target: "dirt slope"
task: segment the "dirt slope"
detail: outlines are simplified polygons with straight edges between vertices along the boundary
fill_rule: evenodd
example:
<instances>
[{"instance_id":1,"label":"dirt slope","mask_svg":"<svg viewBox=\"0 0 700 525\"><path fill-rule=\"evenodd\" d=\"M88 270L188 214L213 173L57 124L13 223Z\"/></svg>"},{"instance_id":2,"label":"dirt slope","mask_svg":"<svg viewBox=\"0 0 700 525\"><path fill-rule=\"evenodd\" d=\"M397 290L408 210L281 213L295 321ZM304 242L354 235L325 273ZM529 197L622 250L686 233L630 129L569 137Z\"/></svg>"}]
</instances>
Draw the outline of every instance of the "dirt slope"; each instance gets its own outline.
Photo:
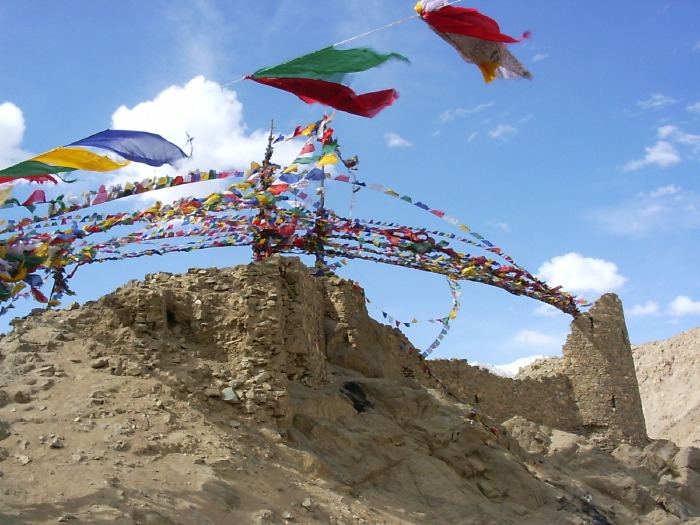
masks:
<instances>
[{"instance_id":1,"label":"dirt slope","mask_svg":"<svg viewBox=\"0 0 700 525\"><path fill-rule=\"evenodd\" d=\"M361 289L337 278L313 279L297 259L273 259L264 263L223 270L193 270L179 277L161 273L127 285L96 302L65 310L40 312L15 323L14 331L0 340L0 524L37 525L61 523L145 525L226 524L565 524L700 523L700 451L659 440L642 450L625 444L609 454L581 437L515 418L499 426L449 394L427 373L401 334L368 318Z\"/></svg>"}]
</instances>

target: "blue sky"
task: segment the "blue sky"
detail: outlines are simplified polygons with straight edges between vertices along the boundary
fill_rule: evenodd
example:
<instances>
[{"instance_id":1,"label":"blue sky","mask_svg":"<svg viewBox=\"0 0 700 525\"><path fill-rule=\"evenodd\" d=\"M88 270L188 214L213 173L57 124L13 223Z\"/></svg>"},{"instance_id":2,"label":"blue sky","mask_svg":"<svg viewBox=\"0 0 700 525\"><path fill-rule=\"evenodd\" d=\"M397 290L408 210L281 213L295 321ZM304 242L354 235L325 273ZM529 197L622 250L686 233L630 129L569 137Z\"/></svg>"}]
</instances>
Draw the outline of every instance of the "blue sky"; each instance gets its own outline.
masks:
<instances>
[{"instance_id":1,"label":"blue sky","mask_svg":"<svg viewBox=\"0 0 700 525\"><path fill-rule=\"evenodd\" d=\"M400 100L372 120L338 113L333 124L345 155L361 157L359 177L416 197L456 217L509 253L520 265L551 283L592 300L609 291L622 297L632 343L663 339L698 325L700 318L700 275L695 271L699 254L700 204L700 7L695 0L616 3L598 1L459 2L498 20L503 32L517 37L529 29L533 37L509 48L533 74L533 80L483 82L477 67L467 64L421 21L413 18L347 43L405 54L412 64L391 63L353 78L355 91L396 88ZM320 1L79 1L37 1L0 3L0 166L6 166L110 127L153 131L182 146L190 132L196 153L185 168L239 169L262 156L271 120L280 133L319 119L324 108L305 104L292 95L241 79L244 75L412 16L412 0ZM462 309L449 335L432 356L502 364L532 354L557 355L568 331L569 317L539 303L467 281L462 285ZM380 317L382 310L401 320L438 318L450 311L450 291L441 276L353 261L339 274L357 280L368 291L370 313ZM158 270L179 272L195 266L225 266L248 262L250 250L239 248L104 264L80 270L72 283L80 302L102 295L124 282ZM344 189L329 188L335 212L445 230L449 225L400 202L363 190L352 203ZM158 173L152 169L114 174L81 173L75 191ZM439 331L435 324L422 323L405 330L418 346L428 345ZM278 162L293 158L298 146L290 143L276 152ZM25 302L14 311L21 316L36 304ZM136 198L123 206L144 207Z\"/></svg>"}]
</instances>

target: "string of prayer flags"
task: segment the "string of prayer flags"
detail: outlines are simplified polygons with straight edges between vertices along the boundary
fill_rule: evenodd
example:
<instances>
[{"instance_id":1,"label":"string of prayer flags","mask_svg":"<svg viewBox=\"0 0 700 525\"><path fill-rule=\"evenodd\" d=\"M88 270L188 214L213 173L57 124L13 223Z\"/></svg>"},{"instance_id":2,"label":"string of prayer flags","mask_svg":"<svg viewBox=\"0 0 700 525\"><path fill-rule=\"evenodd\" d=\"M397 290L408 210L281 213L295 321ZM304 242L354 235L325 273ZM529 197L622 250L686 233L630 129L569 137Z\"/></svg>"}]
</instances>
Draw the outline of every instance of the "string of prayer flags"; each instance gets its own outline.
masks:
<instances>
[{"instance_id":1,"label":"string of prayer flags","mask_svg":"<svg viewBox=\"0 0 700 525\"><path fill-rule=\"evenodd\" d=\"M309 127L295 129L294 134L310 137L292 165L285 167L268 162L251 164L251 169L245 172L194 171L178 177L157 177L110 187L103 185L80 196L62 195L52 197L43 189L34 191L18 205L32 211L42 204L50 207L45 215L0 221L0 312L7 312L18 298L27 297L51 305L70 292L66 282L82 265L172 253L182 253L203 249L249 246L258 254L286 253L314 255L318 261L314 270L320 273L335 271L348 260L356 259L408 268L443 275L448 278L452 294L452 308L446 316L430 320L441 325L435 341L420 354L425 357L441 344L459 310L460 281L471 281L497 287L516 295L523 295L551 305L575 317L582 302L557 287L551 287L514 263L512 258L484 237L441 210L380 184L363 182L346 174L331 175L324 171L324 163L347 166L330 129L323 120ZM326 208L318 198L321 185L333 181L350 184L353 189L368 188L403 201L431 214L468 233L469 237L373 219L345 218ZM236 179L227 189L198 198L184 197L171 203L157 202L141 210L100 213L93 206L161 189L229 177ZM54 277L53 291L48 297L41 290L45 280L39 272ZM401 322L383 311L383 316L394 326L409 326L417 321ZM309 163L298 161L307 153L314 157ZM485 254L470 254L471 249L481 249Z\"/></svg>"}]
</instances>

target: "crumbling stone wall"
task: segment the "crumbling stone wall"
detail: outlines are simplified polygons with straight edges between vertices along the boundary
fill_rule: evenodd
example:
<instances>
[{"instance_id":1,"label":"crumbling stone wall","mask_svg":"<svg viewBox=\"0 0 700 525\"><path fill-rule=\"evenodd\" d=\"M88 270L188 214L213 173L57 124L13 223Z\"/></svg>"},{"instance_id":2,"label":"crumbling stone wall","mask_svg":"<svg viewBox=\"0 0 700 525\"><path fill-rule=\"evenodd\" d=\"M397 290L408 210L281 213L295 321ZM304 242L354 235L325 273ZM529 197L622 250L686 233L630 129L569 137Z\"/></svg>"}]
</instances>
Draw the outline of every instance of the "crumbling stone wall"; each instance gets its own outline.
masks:
<instances>
[{"instance_id":1,"label":"crumbling stone wall","mask_svg":"<svg viewBox=\"0 0 700 525\"><path fill-rule=\"evenodd\" d=\"M645 445L648 440L635 368L621 302L615 294L605 294L588 311L572 321L572 329L563 348L564 361L586 434L608 442L626 441L636 445Z\"/></svg>"},{"instance_id":2,"label":"crumbling stone wall","mask_svg":"<svg viewBox=\"0 0 700 525\"><path fill-rule=\"evenodd\" d=\"M162 272L148 276L143 282L132 282L100 300L98 306L75 322L99 325L89 346L92 357L102 358L113 374L165 374L168 383L184 395L205 402L213 396L225 399L240 416L260 420L275 419L280 426L288 425L292 412L288 392L290 382L314 389L329 383L331 373L397 380L410 376L429 388L437 387L436 377L448 391L498 422L517 415L548 426L600 438L601 443L646 443L647 437L629 341L619 300L612 295L602 297L589 311L575 320L562 359L549 360L547 366L534 366L520 379L502 378L458 360L429 360L430 375L410 344L401 332L368 317L363 290L353 282L333 276L315 278L298 258L274 257L258 263L223 269L192 269L182 276ZM209 364L189 368L192 355ZM105 345L120 349L117 355Z\"/></svg>"},{"instance_id":3,"label":"crumbling stone wall","mask_svg":"<svg viewBox=\"0 0 700 525\"><path fill-rule=\"evenodd\" d=\"M504 421L518 415L534 422L555 428L572 430L581 428L582 422L569 377L561 374L538 378L515 379L497 376L485 369L470 365L464 360L430 360L429 365L434 374L447 384L450 391L464 401L471 404L478 410L498 421Z\"/></svg>"},{"instance_id":4,"label":"crumbling stone wall","mask_svg":"<svg viewBox=\"0 0 700 525\"><path fill-rule=\"evenodd\" d=\"M98 320L87 314L79 322L98 326L94 337L89 343L93 357L103 357L112 374L142 375L156 373L162 374L166 383L188 397L205 403L209 397L218 397L227 400L240 417L283 421L287 412L287 384L291 380L313 387L323 383L326 373L323 297L323 286L309 275L308 270L297 260L274 258L262 263L223 269L190 269L184 276L161 272L147 276L143 282L131 282L101 299L93 310ZM198 358L200 364L191 368L192 357Z\"/></svg>"},{"instance_id":5,"label":"crumbling stone wall","mask_svg":"<svg viewBox=\"0 0 700 525\"><path fill-rule=\"evenodd\" d=\"M613 294L605 294L586 312L571 323L571 331L563 350L563 357L550 359L544 363L531 366L515 379L497 377L485 370L468 365L465 361L430 361L431 368L453 391L498 421L503 421L517 415L538 423L563 430L582 434L595 439L605 446L625 442L641 446L647 445L648 440L632 353L620 300Z\"/></svg>"},{"instance_id":6,"label":"crumbling stone wall","mask_svg":"<svg viewBox=\"0 0 700 525\"><path fill-rule=\"evenodd\" d=\"M133 281L104 297L78 321L95 336L88 342L90 353L115 375L164 374L166 382L184 395L203 403L212 398L226 399L237 417L265 421L273 419L283 427L289 414L289 382L315 389L329 381L328 363L369 377L399 379L414 373L421 367L414 356L400 355L400 349L412 346L399 330L382 325L368 316L363 292L355 283L332 276L316 278L298 258L271 257L261 262L230 268L191 269L184 275L175 275L164 272L148 275L143 282ZM193 356L201 363L194 370L190 365Z\"/></svg>"}]
</instances>

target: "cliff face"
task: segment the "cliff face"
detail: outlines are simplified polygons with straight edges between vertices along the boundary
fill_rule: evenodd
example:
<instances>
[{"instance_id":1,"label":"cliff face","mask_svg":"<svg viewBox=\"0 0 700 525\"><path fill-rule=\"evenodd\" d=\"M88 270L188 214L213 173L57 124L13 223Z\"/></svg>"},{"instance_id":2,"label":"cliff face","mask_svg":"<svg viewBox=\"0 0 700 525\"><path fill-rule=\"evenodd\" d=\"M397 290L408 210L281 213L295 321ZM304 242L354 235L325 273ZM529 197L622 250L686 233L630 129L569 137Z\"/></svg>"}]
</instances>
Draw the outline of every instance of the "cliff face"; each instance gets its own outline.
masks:
<instances>
[{"instance_id":1,"label":"cliff face","mask_svg":"<svg viewBox=\"0 0 700 525\"><path fill-rule=\"evenodd\" d=\"M700 446L700 390L697 386L700 375L700 328L696 328L677 335L667 340L652 342L634 347L633 353L640 383L640 391L642 398L650 436L656 439L670 439L680 445L689 446Z\"/></svg>"},{"instance_id":2,"label":"cliff face","mask_svg":"<svg viewBox=\"0 0 700 525\"><path fill-rule=\"evenodd\" d=\"M402 333L369 319L362 290L353 283L333 277L314 278L297 259L272 258L260 263L229 269L190 270L186 275L156 274L129 284L95 302L61 311L44 311L15 322L14 331L0 339L0 524L45 524L61 522L137 524L298 523L472 524L655 523L676 524L700 515L700 456L695 448L680 448L668 442L636 443L598 432L598 442L565 430L554 415L551 425L487 409L502 390L518 400L527 390L484 376L483 402L473 403L450 379L449 366L467 367L466 362L421 362ZM569 425L586 429L572 380L561 373L550 380L531 379L532 390L569 393L540 414L560 410ZM615 418L604 421L608 428L617 428Z\"/></svg>"}]
</instances>

